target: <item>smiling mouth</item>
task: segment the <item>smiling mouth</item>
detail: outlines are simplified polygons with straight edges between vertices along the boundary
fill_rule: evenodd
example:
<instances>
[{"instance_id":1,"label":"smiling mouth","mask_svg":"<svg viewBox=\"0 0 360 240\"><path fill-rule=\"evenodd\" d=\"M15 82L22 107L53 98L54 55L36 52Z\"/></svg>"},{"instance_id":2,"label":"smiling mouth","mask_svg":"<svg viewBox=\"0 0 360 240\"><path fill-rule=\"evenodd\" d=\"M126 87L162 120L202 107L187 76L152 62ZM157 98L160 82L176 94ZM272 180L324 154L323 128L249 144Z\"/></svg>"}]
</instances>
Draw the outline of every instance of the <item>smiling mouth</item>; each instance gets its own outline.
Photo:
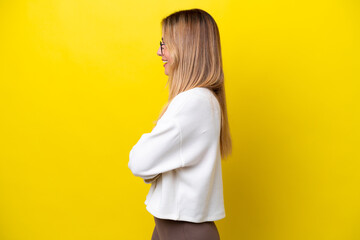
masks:
<instances>
[{"instance_id":1,"label":"smiling mouth","mask_svg":"<svg viewBox=\"0 0 360 240\"><path fill-rule=\"evenodd\" d=\"M163 60L164 65L162 66L166 67L164 66L169 62L167 60Z\"/></svg>"}]
</instances>

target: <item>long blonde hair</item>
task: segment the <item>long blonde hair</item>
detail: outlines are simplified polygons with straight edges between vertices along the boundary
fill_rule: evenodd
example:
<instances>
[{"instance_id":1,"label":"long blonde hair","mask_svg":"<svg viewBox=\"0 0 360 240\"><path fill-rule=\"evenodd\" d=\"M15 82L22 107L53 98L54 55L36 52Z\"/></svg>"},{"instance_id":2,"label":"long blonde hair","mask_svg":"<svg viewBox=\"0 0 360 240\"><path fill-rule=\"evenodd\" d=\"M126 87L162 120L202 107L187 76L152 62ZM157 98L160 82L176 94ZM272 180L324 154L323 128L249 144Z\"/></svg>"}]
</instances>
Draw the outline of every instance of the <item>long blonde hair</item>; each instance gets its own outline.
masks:
<instances>
[{"instance_id":1,"label":"long blonde hair","mask_svg":"<svg viewBox=\"0 0 360 240\"><path fill-rule=\"evenodd\" d=\"M220 144L221 157L225 158L232 153L232 144L229 127L224 84L224 78L219 30L215 21L210 14L200 9L191 9L176 12L168 16L161 21L162 30L164 41L169 52L172 62L169 66L169 75L167 84L169 84L169 95L168 102L162 110L158 119L159 120L166 110L171 101L177 94L195 87L202 87L210 89L220 104L222 114L221 119Z\"/></svg>"}]
</instances>

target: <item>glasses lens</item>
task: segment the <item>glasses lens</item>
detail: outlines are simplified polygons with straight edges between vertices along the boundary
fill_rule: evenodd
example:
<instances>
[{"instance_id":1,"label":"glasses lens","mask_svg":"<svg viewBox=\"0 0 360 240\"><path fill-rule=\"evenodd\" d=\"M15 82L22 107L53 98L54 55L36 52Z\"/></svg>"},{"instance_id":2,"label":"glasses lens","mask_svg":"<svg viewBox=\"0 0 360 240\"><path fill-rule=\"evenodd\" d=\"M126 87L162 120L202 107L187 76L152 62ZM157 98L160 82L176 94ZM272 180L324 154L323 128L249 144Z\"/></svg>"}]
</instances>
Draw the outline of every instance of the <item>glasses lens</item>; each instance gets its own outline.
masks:
<instances>
[{"instance_id":1,"label":"glasses lens","mask_svg":"<svg viewBox=\"0 0 360 240\"><path fill-rule=\"evenodd\" d=\"M160 45L161 55L163 55L162 50L162 42L160 40Z\"/></svg>"}]
</instances>

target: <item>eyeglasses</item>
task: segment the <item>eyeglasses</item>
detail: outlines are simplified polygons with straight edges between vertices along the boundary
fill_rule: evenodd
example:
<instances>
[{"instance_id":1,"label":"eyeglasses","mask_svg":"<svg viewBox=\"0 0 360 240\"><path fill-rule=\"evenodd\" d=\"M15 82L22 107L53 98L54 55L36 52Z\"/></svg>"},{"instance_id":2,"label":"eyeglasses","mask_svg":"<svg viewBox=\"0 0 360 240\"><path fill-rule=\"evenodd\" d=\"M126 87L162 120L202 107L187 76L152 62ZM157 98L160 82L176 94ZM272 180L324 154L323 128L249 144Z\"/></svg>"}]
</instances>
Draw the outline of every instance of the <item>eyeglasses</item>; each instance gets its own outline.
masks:
<instances>
[{"instance_id":1,"label":"eyeglasses","mask_svg":"<svg viewBox=\"0 0 360 240\"><path fill-rule=\"evenodd\" d=\"M162 46L166 44L161 41L160 42L161 55L163 55L163 47Z\"/></svg>"}]
</instances>

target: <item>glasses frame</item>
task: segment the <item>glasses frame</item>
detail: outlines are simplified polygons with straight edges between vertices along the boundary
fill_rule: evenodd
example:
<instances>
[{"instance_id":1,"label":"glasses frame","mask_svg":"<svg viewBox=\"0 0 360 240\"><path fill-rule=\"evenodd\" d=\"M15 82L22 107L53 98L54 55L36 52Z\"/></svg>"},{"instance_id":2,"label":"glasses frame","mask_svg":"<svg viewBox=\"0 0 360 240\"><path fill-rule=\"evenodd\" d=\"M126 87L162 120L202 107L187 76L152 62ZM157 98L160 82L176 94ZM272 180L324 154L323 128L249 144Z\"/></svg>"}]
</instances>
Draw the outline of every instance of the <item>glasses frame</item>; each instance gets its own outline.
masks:
<instances>
[{"instance_id":1,"label":"glasses frame","mask_svg":"<svg viewBox=\"0 0 360 240\"><path fill-rule=\"evenodd\" d=\"M165 54L163 52L163 47L162 46L166 44L162 42L164 41L161 40L160 43L161 55Z\"/></svg>"}]
</instances>

